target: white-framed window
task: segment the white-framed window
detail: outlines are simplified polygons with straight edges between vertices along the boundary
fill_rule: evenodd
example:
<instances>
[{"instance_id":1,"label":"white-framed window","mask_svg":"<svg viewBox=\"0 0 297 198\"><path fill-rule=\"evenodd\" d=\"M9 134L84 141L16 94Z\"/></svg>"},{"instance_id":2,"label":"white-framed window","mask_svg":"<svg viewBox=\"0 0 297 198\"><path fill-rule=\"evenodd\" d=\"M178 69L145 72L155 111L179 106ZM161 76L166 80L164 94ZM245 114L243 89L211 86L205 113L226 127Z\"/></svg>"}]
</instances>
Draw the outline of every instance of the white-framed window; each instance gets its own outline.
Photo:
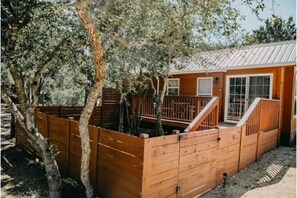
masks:
<instances>
[{"instance_id":1,"label":"white-framed window","mask_svg":"<svg viewBox=\"0 0 297 198\"><path fill-rule=\"evenodd\" d=\"M172 79L168 79L167 94L168 95L179 95L179 94L180 79L179 78L176 78Z\"/></svg>"},{"instance_id":2,"label":"white-framed window","mask_svg":"<svg viewBox=\"0 0 297 198\"><path fill-rule=\"evenodd\" d=\"M213 82L213 78L211 77L204 77L202 78L197 78L197 96L212 96Z\"/></svg>"}]
</instances>

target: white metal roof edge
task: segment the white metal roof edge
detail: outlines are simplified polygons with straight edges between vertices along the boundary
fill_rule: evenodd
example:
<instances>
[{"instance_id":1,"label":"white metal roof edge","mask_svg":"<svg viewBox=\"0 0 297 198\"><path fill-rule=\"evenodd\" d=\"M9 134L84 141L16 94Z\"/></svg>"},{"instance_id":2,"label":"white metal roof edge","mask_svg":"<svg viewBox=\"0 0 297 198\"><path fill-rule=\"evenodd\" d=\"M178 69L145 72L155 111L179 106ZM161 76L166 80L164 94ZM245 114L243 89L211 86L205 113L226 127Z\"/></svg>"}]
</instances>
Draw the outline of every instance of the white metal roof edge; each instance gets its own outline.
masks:
<instances>
[{"instance_id":1,"label":"white metal roof edge","mask_svg":"<svg viewBox=\"0 0 297 198\"><path fill-rule=\"evenodd\" d=\"M183 74L187 74L200 73L210 73L221 72L225 72L228 70L224 69L219 69L221 70L215 69L211 69L209 70L199 70L183 71L178 71L170 72L171 75Z\"/></svg>"},{"instance_id":2,"label":"white metal roof edge","mask_svg":"<svg viewBox=\"0 0 297 198\"><path fill-rule=\"evenodd\" d=\"M226 72L229 70L249 69L258 69L262 68L277 67L288 66L292 66L296 65L296 61L293 61L291 62L278 63L272 64L263 64L251 65L235 67L228 67L225 69L216 69L204 70L200 70L182 71L178 71L170 72L170 75L186 74L203 73L209 73L222 72Z\"/></svg>"},{"instance_id":3,"label":"white metal roof edge","mask_svg":"<svg viewBox=\"0 0 297 198\"><path fill-rule=\"evenodd\" d=\"M231 67L227 67L226 70L230 70L247 69L257 69L264 68L275 67L292 66L296 65L296 61L292 61L290 62L276 63L268 64L264 64L248 65L241 66L235 67L237 66Z\"/></svg>"}]
</instances>

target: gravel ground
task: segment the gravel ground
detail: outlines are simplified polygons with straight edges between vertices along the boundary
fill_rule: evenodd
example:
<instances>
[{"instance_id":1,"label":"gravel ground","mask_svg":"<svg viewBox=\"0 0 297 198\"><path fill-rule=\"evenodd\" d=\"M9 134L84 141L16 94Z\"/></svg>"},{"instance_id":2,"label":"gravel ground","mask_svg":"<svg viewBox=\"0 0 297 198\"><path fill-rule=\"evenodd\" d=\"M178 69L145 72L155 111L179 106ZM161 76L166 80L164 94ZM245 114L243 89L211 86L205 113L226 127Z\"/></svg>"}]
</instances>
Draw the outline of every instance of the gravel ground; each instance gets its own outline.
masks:
<instances>
[{"instance_id":1,"label":"gravel ground","mask_svg":"<svg viewBox=\"0 0 297 198\"><path fill-rule=\"evenodd\" d=\"M296 197L296 148L288 147L280 147L270 152L266 153L260 160L241 171L237 174L227 180L225 188L222 184L213 190L200 197L204 198L237 198L241 197L248 198L258 198L262 197L281 198L290 198Z\"/></svg>"}]
</instances>

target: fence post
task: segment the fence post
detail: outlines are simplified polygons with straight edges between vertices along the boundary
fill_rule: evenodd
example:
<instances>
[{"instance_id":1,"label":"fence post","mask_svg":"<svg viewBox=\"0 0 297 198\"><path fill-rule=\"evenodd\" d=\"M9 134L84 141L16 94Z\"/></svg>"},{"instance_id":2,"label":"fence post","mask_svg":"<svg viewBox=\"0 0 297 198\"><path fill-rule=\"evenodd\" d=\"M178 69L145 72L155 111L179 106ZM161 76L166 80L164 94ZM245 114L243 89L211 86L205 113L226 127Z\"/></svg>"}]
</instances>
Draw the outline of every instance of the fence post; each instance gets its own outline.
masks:
<instances>
[{"instance_id":1,"label":"fence post","mask_svg":"<svg viewBox=\"0 0 297 198\"><path fill-rule=\"evenodd\" d=\"M151 158L150 153L150 147L151 147L149 143L150 143L149 139L149 135L144 133L142 133L141 135L140 133L140 138L143 138L144 140L143 160L142 180L142 184L141 197L143 198L148 196L148 176L149 166Z\"/></svg>"},{"instance_id":2,"label":"fence post","mask_svg":"<svg viewBox=\"0 0 297 198\"><path fill-rule=\"evenodd\" d=\"M278 102L277 115L278 113L277 118L277 125L276 125L278 130L277 137L277 142L276 147L279 147L280 145L280 132L281 134L280 127L280 112L281 114L280 110L281 112L280 105L280 101Z\"/></svg>"},{"instance_id":3,"label":"fence post","mask_svg":"<svg viewBox=\"0 0 297 198\"><path fill-rule=\"evenodd\" d=\"M260 134L258 131L257 137L256 150L256 154L255 163L258 159L258 152L259 138Z\"/></svg>"},{"instance_id":4,"label":"fence post","mask_svg":"<svg viewBox=\"0 0 297 198\"><path fill-rule=\"evenodd\" d=\"M259 122L258 133L259 133L261 129L262 119L261 120L262 116L262 105L263 101L261 100L260 100L259 104L260 108L259 106L260 110L259 117Z\"/></svg>"},{"instance_id":5,"label":"fence post","mask_svg":"<svg viewBox=\"0 0 297 198\"><path fill-rule=\"evenodd\" d=\"M240 141L240 145L239 156L238 168L237 171L238 173L241 169L241 161L243 146L243 138L246 134L246 125L242 125L244 126L241 126Z\"/></svg>"}]
</instances>

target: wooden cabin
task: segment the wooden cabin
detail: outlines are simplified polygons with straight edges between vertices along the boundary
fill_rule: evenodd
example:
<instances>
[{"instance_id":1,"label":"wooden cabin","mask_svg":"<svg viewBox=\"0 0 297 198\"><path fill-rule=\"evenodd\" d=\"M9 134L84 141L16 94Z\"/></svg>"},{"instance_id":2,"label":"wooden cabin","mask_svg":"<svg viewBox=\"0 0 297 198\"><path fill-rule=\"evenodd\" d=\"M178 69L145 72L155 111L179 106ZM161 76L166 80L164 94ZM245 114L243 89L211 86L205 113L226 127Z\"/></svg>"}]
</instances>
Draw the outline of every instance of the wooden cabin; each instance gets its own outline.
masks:
<instances>
[{"instance_id":1,"label":"wooden cabin","mask_svg":"<svg viewBox=\"0 0 297 198\"><path fill-rule=\"evenodd\" d=\"M295 105L296 63L296 41L285 41L274 43L247 46L239 49L228 49L216 51L208 51L199 53L190 58L177 60L171 71L171 75L168 82L167 93L162 107L163 121L164 125L183 128L187 128L208 103L212 98L217 97L218 105L217 114L212 116L218 116L218 120L220 124L214 123L212 124L225 126L238 124L244 116L256 98L262 98L279 100L279 115L277 121L268 120L265 122L277 122L280 132L280 145L288 145L294 140L296 132L296 109ZM155 122L154 118L153 100L150 96L146 96L142 103L142 122ZM274 108L272 104L266 108ZM162 83L160 83L160 89L162 89ZM262 119L266 119L261 113ZM135 107L135 99L133 103Z\"/></svg>"}]
</instances>

